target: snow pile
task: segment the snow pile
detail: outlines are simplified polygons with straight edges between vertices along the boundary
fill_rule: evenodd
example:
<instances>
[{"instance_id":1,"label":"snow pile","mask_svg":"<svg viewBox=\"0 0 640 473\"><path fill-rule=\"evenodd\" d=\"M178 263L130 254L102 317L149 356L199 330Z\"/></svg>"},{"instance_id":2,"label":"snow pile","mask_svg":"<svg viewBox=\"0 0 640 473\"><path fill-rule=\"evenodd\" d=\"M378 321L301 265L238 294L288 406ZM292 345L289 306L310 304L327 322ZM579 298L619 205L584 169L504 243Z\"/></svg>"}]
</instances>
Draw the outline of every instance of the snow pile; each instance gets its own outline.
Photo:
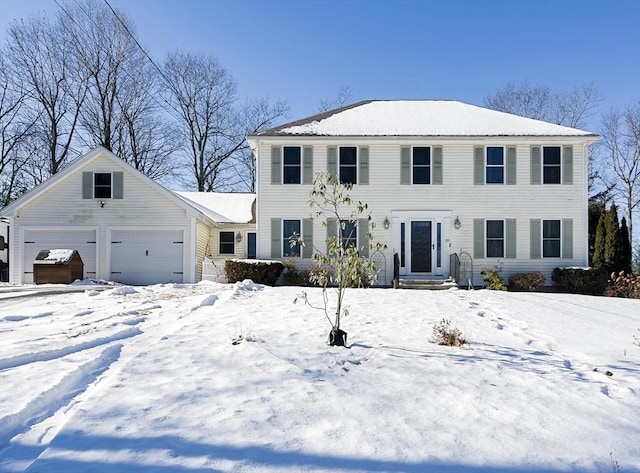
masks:
<instances>
[{"instance_id":1,"label":"snow pile","mask_svg":"<svg viewBox=\"0 0 640 473\"><path fill-rule=\"evenodd\" d=\"M74 250L68 249L48 249L48 255L43 260L56 263L65 263L71 260L74 254Z\"/></svg>"},{"instance_id":2,"label":"snow pile","mask_svg":"<svg viewBox=\"0 0 640 473\"><path fill-rule=\"evenodd\" d=\"M138 287L133 291L120 289L0 300L0 471L81 472L221 471L226 472L440 472L470 473L567 472L611 472L614 460L623 473L640 471L640 350L632 337L640 335L640 301L557 294L508 293L485 291L423 291L375 289L348 290L345 301L351 311L341 327L349 333L350 349L326 346L329 327L324 312L301 303L292 304L301 288L266 287L245 281L234 284L208 283ZM446 317L471 342L461 348L437 346L432 339L432 327ZM315 288L305 288L312 306L322 306L322 292Z\"/></svg>"}]
</instances>

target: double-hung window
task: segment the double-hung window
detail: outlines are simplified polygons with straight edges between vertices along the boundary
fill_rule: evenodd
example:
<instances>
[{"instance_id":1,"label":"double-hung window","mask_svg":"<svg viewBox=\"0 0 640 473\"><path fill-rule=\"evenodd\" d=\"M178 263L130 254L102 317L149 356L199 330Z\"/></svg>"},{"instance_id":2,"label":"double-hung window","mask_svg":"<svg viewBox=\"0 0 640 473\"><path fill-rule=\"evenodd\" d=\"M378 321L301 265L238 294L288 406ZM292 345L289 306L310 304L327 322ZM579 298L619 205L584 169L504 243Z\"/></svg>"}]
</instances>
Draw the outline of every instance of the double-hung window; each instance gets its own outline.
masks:
<instances>
[{"instance_id":1,"label":"double-hung window","mask_svg":"<svg viewBox=\"0 0 640 473\"><path fill-rule=\"evenodd\" d=\"M299 239L301 235L301 223L299 219L291 220L286 219L282 221L283 236L282 257L301 257L301 246L298 240L292 247L291 244L291 236L296 235Z\"/></svg>"},{"instance_id":2,"label":"double-hung window","mask_svg":"<svg viewBox=\"0 0 640 473\"><path fill-rule=\"evenodd\" d=\"M486 146L486 167L485 182L488 184L504 184L504 147Z\"/></svg>"},{"instance_id":3,"label":"double-hung window","mask_svg":"<svg viewBox=\"0 0 640 473\"><path fill-rule=\"evenodd\" d=\"M505 254L504 247L505 249L505 231L504 220L486 220L486 257L489 258L495 257L496 258L503 258Z\"/></svg>"},{"instance_id":4,"label":"double-hung window","mask_svg":"<svg viewBox=\"0 0 640 473\"><path fill-rule=\"evenodd\" d=\"M349 247L357 247L357 222L346 220L342 220L341 223L341 230L340 228L342 247L345 249Z\"/></svg>"},{"instance_id":5,"label":"double-hung window","mask_svg":"<svg viewBox=\"0 0 640 473\"><path fill-rule=\"evenodd\" d=\"M542 154L543 176L543 184L561 184L561 147L557 146L544 146Z\"/></svg>"},{"instance_id":6,"label":"double-hung window","mask_svg":"<svg viewBox=\"0 0 640 473\"><path fill-rule=\"evenodd\" d=\"M357 147L339 147L339 179L341 184L357 184Z\"/></svg>"},{"instance_id":7,"label":"double-hung window","mask_svg":"<svg viewBox=\"0 0 640 473\"><path fill-rule=\"evenodd\" d=\"M546 258L559 258L561 255L561 220L542 220L542 235L543 257Z\"/></svg>"},{"instance_id":8,"label":"double-hung window","mask_svg":"<svg viewBox=\"0 0 640 473\"><path fill-rule=\"evenodd\" d=\"M431 147L413 147L412 166L412 174L413 178L412 180L413 184L431 184Z\"/></svg>"},{"instance_id":9,"label":"double-hung window","mask_svg":"<svg viewBox=\"0 0 640 473\"><path fill-rule=\"evenodd\" d=\"M301 171L302 167L301 162L301 147L291 147L285 146L283 149L283 184L301 184Z\"/></svg>"},{"instance_id":10,"label":"double-hung window","mask_svg":"<svg viewBox=\"0 0 640 473\"><path fill-rule=\"evenodd\" d=\"M94 173L94 198L99 199L97 198L104 199L102 198L111 199L112 197L112 173Z\"/></svg>"},{"instance_id":11,"label":"double-hung window","mask_svg":"<svg viewBox=\"0 0 640 473\"><path fill-rule=\"evenodd\" d=\"M235 235L233 231L220 231L219 234L219 254L235 254Z\"/></svg>"}]
</instances>

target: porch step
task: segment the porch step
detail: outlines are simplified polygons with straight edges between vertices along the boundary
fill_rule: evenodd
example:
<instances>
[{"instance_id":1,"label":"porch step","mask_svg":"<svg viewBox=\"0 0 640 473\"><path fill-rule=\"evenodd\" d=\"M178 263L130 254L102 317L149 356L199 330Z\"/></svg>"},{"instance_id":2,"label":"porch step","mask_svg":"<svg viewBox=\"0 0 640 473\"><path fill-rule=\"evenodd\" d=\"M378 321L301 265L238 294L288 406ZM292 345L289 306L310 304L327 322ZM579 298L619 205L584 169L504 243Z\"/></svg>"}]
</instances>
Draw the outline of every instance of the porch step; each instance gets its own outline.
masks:
<instances>
[{"instance_id":1,"label":"porch step","mask_svg":"<svg viewBox=\"0 0 640 473\"><path fill-rule=\"evenodd\" d=\"M452 278L444 279L401 279L398 280L398 288L428 290L444 290L458 287L456 282Z\"/></svg>"}]
</instances>

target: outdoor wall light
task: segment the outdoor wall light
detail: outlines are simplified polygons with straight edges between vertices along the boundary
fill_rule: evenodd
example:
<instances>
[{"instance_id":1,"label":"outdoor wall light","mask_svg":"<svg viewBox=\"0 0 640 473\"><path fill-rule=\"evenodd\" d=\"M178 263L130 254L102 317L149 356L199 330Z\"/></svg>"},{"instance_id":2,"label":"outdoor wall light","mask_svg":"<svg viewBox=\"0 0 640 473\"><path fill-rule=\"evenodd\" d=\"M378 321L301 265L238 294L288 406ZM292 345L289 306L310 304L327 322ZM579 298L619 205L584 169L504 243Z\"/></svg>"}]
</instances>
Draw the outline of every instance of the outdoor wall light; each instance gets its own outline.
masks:
<instances>
[{"instance_id":1,"label":"outdoor wall light","mask_svg":"<svg viewBox=\"0 0 640 473\"><path fill-rule=\"evenodd\" d=\"M103 200L99 200L98 202L97 200L97 204L102 208L104 208L104 207L106 203L107 202Z\"/></svg>"},{"instance_id":2,"label":"outdoor wall light","mask_svg":"<svg viewBox=\"0 0 640 473\"><path fill-rule=\"evenodd\" d=\"M389 229L390 225L390 223L388 217L385 217L384 222L383 220L383 225L384 229Z\"/></svg>"},{"instance_id":3,"label":"outdoor wall light","mask_svg":"<svg viewBox=\"0 0 640 473\"><path fill-rule=\"evenodd\" d=\"M461 222L458 216L457 215L453 223L456 230L461 228Z\"/></svg>"},{"instance_id":4,"label":"outdoor wall light","mask_svg":"<svg viewBox=\"0 0 640 473\"><path fill-rule=\"evenodd\" d=\"M242 241L242 236L241 232L238 232L236 236L236 242L239 243Z\"/></svg>"}]
</instances>

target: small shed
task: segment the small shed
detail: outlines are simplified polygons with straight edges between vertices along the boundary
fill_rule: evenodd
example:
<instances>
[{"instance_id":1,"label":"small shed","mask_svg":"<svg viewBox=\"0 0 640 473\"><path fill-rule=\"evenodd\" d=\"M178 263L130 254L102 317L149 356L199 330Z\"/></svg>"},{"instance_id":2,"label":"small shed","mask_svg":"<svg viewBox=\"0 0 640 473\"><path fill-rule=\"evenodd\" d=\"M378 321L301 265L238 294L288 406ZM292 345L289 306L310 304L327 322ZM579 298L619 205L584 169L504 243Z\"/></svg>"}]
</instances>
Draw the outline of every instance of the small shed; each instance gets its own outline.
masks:
<instances>
[{"instance_id":1,"label":"small shed","mask_svg":"<svg viewBox=\"0 0 640 473\"><path fill-rule=\"evenodd\" d=\"M52 249L40 251L33 262L34 278L35 284L45 284L49 283L58 284L69 284L77 279L83 279L84 275L84 265L78 251L69 249Z\"/></svg>"}]
</instances>

